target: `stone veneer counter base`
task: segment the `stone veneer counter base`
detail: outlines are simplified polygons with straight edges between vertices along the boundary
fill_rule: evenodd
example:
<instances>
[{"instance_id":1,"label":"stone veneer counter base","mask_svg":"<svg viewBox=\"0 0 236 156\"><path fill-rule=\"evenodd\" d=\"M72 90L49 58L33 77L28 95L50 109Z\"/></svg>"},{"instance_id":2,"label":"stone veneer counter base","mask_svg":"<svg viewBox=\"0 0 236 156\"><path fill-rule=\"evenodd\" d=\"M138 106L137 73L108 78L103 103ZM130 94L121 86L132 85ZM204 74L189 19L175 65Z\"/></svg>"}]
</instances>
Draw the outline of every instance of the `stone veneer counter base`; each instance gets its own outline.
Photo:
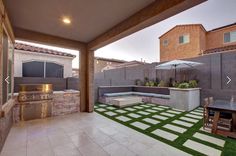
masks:
<instances>
[{"instance_id":1,"label":"stone veneer counter base","mask_svg":"<svg viewBox=\"0 0 236 156\"><path fill-rule=\"evenodd\" d=\"M80 92L75 90L70 90L66 91L55 91L53 92L52 109L52 117L54 116L58 116L63 115L75 113L80 111ZM19 103L17 99L18 94L16 92L14 95L15 103L16 103L13 109L13 118L15 123L19 122L20 120L20 110Z\"/></svg>"}]
</instances>

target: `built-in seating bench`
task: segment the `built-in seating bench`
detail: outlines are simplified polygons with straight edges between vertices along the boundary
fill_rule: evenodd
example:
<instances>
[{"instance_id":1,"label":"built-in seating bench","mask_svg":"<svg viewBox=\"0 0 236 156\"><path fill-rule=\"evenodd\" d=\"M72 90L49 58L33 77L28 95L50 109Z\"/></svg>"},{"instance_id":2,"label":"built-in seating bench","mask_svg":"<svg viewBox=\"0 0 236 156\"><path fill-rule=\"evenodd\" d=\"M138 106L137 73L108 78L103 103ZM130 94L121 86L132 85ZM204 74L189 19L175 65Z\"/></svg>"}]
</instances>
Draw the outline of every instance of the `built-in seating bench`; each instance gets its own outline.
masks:
<instances>
[{"instance_id":1,"label":"built-in seating bench","mask_svg":"<svg viewBox=\"0 0 236 156\"><path fill-rule=\"evenodd\" d=\"M134 86L102 86L98 88L98 90L99 102L113 105L114 99L118 99L123 98L121 99L133 97L138 97L142 98L142 102L147 102L165 105L169 105L170 104L170 100L169 89L166 87L154 87Z\"/></svg>"}]
</instances>

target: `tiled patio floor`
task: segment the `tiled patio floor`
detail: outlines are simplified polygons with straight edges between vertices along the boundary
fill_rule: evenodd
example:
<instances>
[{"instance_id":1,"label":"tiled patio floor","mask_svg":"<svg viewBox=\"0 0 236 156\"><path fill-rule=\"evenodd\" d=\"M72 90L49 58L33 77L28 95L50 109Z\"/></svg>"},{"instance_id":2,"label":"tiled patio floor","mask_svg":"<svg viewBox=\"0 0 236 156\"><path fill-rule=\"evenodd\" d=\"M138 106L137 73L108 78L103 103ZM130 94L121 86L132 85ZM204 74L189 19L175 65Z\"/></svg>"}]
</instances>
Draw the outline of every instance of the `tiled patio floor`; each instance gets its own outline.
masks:
<instances>
[{"instance_id":1,"label":"tiled patio floor","mask_svg":"<svg viewBox=\"0 0 236 156\"><path fill-rule=\"evenodd\" d=\"M79 113L77 114L69 115L61 117L57 117L26 122L19 125L15 125L11 130L0 156L72 156L77 156L81 155L86 156L107 156L105 155L124 156L140 155L147 156L166 155L183 156L188 154L175 148L125 126L104 117L96 113ZM143 113L137 114L130 114L130 117L120 116L120 120L125 120L136 117ZM132 125L143 128L141 129L145 129L148 127L141 123L137 122ZM146 118L145 122L152 122L155 120ZM108 113L107 115L113 116L115 113ZM193 142L187 142L186 146L192 143ZM122 112L118 112L115 114L122 114ZM203 137L199 135L195 137Z\"/></svg>"}]
</instances>

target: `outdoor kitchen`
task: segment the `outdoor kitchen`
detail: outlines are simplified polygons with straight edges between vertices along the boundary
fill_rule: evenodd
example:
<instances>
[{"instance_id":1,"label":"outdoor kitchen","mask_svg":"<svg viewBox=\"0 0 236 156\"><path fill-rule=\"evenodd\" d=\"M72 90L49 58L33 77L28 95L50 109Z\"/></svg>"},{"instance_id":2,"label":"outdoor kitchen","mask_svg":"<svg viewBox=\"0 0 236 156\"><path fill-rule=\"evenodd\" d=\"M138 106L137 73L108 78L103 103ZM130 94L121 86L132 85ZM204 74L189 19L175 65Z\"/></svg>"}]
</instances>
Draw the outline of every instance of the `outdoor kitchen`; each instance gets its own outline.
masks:
<instances>
[{"instance_id":1,"label":"outdoor kitchen","mask_svg":"<svg viewBox=\"0 0 236 156\"><path fill-rule=\"evenodd\" d=\"M23 84L19 85L20 89L18 93L14 93L15 107L14 105L13 118L15 123L22 121L45 118L50 117L64 115L79 112L80 108L79 109L80 103L80 92L76 90L72 90L53 91L53 85L51 84Z\"/></svg>"}]
</instances>

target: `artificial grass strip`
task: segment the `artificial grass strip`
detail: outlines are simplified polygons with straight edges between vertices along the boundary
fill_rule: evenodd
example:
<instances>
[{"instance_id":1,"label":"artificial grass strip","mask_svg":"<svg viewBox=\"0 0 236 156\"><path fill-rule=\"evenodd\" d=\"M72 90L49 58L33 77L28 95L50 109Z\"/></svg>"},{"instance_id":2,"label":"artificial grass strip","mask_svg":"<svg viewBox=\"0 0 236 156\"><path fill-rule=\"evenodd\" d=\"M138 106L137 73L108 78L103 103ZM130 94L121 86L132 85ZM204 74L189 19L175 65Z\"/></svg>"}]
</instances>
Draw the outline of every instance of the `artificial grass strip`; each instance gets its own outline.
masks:
<instances>
[{"instance_id":1,"label":"artificial grass strip","mask_svg":"<svg viewBox=\"0 0 236 156\"><path fill-rule=\"evenodd\" d=\"M236 140L213 134L202 131L199 129L203 126L202 121L202 119L196 119L199 120L197 123L194 123L179 119L179 118L184 116L190 112L180 112L180 114L176 114L167 112L165 112L169 110L178 111L174 109L160 107L157 105L150 104L152 105L146 104L151 107L145 107L144 108L145 104L136 104L138 105L122 108L118 108L111 106L104 106L104 104L97 103L95 109L96 112L108 118L124 125L149 136L165 143L183 151L193 155L204 155L204 154L184 146L183 145L186 141L190 139L208 146L219 150L222 151L221 155L224 156L235 156L236 154ZM194 137L192 136L197 132L221 139L225 141L225 143L224 147L221 147L206 141L204 141ZM150 133L157 129L163 130L165 131L179 136L173 142L158 136L152 133ZM167 124L171 124L182 128L188 129L183 133L179 133L163 127L163 126ZM145 130L143 130L130 124L134 122L140 122L149 126L151 126ZM193 126L191 127L187 127L173 123L171 122L175 120L179 120L184 121L184 122L193 124ZM152 124L148 122L143 121L144 118L148 118L156 120L160 122L161 123L156 124ZM115 118L119 116L124 116L130 118L131 120L124 122L117 119ZM168 119L164 120L157 119L153 117L151 117L155 115L160 115L166 117L168 117ZM128 115L128 114L133 113L142 116L138 118L134 118ZM166 115L161 115L162 112L164 112L175 115L174 117L164 116ZM104 114L107 112L112 112L117 113L117 115L111 116ZM144 115L137 112L144 111L149 113L148 115ZM107 111L100 112L96 110L100 108L102 108L106 110ZM158 111L156 112L151 113L153 112L145 111L149 109L156 110ZM130 111L126 109L125 108L127 108L133 108L137 110L131 111ZM117 110L123 110L127 112L122 113L118 113ZM134 107L139 106L143 108L138 109ZM154 108L161 108L164 110L158 110ZM111 107L115 109L107 109L107 107L111 108ZM198 108L194 110L200 109L202 108ZM187 116L185 117L192 118L188 116ZM197 118L193 118L191 119L195 119Z\"/></svg>"}]
</instances>

